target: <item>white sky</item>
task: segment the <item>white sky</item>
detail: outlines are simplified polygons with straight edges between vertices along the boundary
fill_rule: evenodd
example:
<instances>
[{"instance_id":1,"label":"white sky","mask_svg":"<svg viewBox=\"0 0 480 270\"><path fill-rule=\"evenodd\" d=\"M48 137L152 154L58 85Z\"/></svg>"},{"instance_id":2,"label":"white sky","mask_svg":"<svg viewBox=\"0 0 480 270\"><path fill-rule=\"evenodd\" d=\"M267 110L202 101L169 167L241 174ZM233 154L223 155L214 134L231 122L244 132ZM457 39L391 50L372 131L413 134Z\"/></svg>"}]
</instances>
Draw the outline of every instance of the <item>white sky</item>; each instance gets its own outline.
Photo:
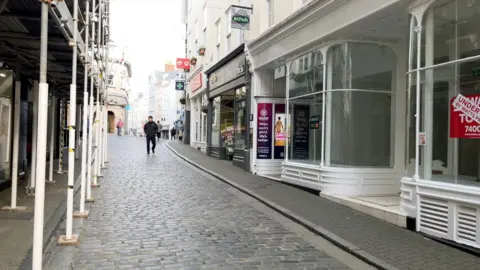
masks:
<instances>
[{"instance_id":1,"label":"white sky","mask_svg":"<svg viewBox=\"0 0 480 270\"><path fill-rule=\"evenodd\" d=\"M185 33L185 25L181 24L181 1L175 0L111 0L111 31L113 43L117 47L112 55L121 58L122 50L125 47L125 59L131 63L133 76L130 82L133 93L144 92L148 92L148 76L154 69L163 70L165 62L168 61L175 63L175 58L185 56L185 47L184 43Z\"/></svg>"}]
</instances>

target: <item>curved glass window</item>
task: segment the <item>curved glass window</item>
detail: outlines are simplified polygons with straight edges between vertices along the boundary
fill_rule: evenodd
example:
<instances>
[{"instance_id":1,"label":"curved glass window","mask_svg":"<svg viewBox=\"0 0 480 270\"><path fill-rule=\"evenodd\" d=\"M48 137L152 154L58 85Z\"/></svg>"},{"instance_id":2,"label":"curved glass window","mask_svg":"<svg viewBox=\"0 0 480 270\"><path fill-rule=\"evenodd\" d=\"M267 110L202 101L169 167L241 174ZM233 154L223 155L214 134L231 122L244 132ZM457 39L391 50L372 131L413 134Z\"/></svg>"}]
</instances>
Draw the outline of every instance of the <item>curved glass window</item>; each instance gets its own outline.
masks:
<instances>
[{"instance_id":1,"label":"curved glass window","mask_svg":"<svg viewBox=\"0 0 480 270\"><path fill-rule=\"evenodd\" d=\"M417 86L416 79L412 80L410 114L415 114L415 106L416 102L420 103L420 130L416 131L414 117L410 123L410 130L415 131L414 135L426 137L426 143L417 145L415 136L410 136L409 143L409 149L414 151L418 149L420 158L418 166L419 177L423 179L474 186L479 186L480 172L479 168L480 160L480 124L470 118L463 112L453 107L453 100L460 95L468 99L478 106L480 105L480 30L478 26L480 22L480 1L450 0L448 1L436 1L434 5L429 8L422 19L423 24L421 36L425 45L421 49L422 59L424 59L426 69L419 72L415 70L415 66L411 67L412 73L411 77L416 78L418 72L420 79L420 99L416 101L416 94ZM408 168L408 175L412 175L416 165L414 153L411 153ZM469 57L475 57L469 61L461 62L456 61ZM412 32L410 36L413 40L417 34ZM411 49L411 54L416 55L416 50ZM443 64L440 68L436 64Z\"/></svg>"},{"instance_id":2,"label":"curved glass window","mask_svg":"<svg viewBox=\"0 0 480 270\"><path fill-rule=\"evenodd\" d=\"M374 44L360 43L343 43L330 48L327 55L328 77L332 79L328 82L326 118L326 150L326 165L335 166L366 167L393 167L394 153L394 127L392 115L395 111L395 90L396 58L394 53L387 47Z\"/></svg>"},{"instance_id":3,"label":"curved glass window","mask_svg":"<svg viewBox=\"0 0 480 270\"><path fill-rule=\"evenodd\" d=\"M289 128L287 129L289 154L288 159L304 163L320 164L322 153L322 136L323 106L324 70L323 59L321 51L314 51L301 56L291 63L289 77L289 98L288 102L289 110L289 115L287 119Z\"/></svg>"}]
</instances>

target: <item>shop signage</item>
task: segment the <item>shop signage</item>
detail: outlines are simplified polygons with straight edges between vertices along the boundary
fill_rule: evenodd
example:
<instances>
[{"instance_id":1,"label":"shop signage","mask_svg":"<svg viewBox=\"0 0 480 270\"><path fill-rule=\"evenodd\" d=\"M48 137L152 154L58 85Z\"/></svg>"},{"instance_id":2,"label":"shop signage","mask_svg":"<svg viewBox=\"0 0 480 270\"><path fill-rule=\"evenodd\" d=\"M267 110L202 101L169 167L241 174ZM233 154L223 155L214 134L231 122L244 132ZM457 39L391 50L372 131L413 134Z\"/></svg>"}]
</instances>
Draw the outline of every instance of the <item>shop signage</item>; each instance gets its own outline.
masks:
<instances>
[{"instance_id":1,"label":"shop signage","mask_svg":"<svg viewBox=\"0 0 480 270\"><path fill-rule=\"evenodd\" d=\"M175 90L177 90L181 91L185 90L185 82L183 81L175 81Z\"/></svg>"},{"instance_id":2,"label":"shop signage","mask_svg":"<svg viewBox=\"0 0 480 270\"><path fill-rule=\"evenodd\" d=\"M250 14L252 10L252 8L239 6L231 6L230 10L231 18L231 29L249 30L250 22Z\"/></svg>"},{"instance_id":3,"label":"shop signage","mask_svg":"<svg viewBox=\"0 0 480 270\"><path fill-rule=\"evenodd\" d=\"M285 111L285 104L275 104L275 117L274 138L275 136L274 143L274 159L285 159L285 146L287 130L286 126L287 122Z\"/></svg>"},{"instance_id":4,"label":"shop signage","mask_svg":"<svg viewBox=\"0 0 480 270\"><path fill-rule=\"evenodd\" d=\"M274 78L275 80L278 79L285 77L286 74L285 65L284 65L277 67L275 70L274 74Z\"/></svg>"},{"instance_id":5,"label":"shop signage","mask_svg":"<svg viewBox=\"0 0 480 270\"><path fill-rule=\"evenodd\" d=\"M176 68L179 69L190 69L190 59L186 58L177 58L176 61Z\"/></svg>"},{"instance_id":6,"label":"shop signage","mask_svg":"<svg viewBox=\"0 0 480 270\"><path fill-rule=\"evenodd\" d=\"M272 159L271 147L272 149L272 111L273 107L271 103L259 103L257 109L257 159Z\"/></svg>"},{"instance_id":7,"label":"shop signage","mask_svg":"<svg viewBox=\"0 0 480 270\"><path fill-rule=\"evenodd\" d=\"M202 86L202 73L198 73L197 75L193 77L189 83L192 93L201 88Z\"/></svg>"},{"instance_id":8,"label":"shop signage","mask_svg":"<svg viewBox=\"0 0 480 270\"><path fill-rule=\"evenodd\" d=\"M420 132L418 136L419 136L419 145L426 145L426 133L424 132Z\"/></svg>"},{"instance_id":9,"label":"shop signage","mask_svg":"<svg viewBox=\"0 0 480 270\"><path fill-rule=\"evenodd\" d=\"M320 117L320 116L316 115L318 116L311 116L310 119L310 129L316 130L314 129L319 129Z\"/></svg>"},{"instance_id":10,"label":"shop signage","mask_svg":"<svg viewBox=\"0 0 480 270\"><path fill-rule=\"evenodd\" d=\"M293 142L292 149L293 147L292 159L309 159L309 130L308 126L309 118L309 112L310 110L309 105L295 105L293 109Z\"/></svg>"},{"instance_id":11,"label":"shop signage","mask_svg":"<svg viewBox=\"0 0 480 270\"><path fill-rule=\"evenodd\" d=\"M214 90L216 87L220 86L245 74L245 55L241 54L243 55L239 55L211 74L209 76L209 81L210 91Z\"/></svg>"},{"instance_id":12,"label":"shop signage","mask_svg":"<svg viewBox=\"0 0 480 270\"><path fill-rule=\"evenodd\" d=\"M480 94L476 94L464 96L460 94L455 97L451 99L450 106L450 138L480 138Z\"/></svg>"}]
</instances>

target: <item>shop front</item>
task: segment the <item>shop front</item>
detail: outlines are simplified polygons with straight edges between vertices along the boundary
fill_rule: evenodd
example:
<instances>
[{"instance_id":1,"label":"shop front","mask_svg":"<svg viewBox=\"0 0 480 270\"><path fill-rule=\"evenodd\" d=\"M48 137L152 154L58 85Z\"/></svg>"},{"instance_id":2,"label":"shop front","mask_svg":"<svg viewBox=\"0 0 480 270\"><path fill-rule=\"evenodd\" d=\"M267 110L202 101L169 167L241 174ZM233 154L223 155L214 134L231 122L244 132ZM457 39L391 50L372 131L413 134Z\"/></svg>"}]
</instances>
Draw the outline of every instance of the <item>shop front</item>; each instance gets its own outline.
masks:
<instances>
[{"instance_id":1,"label":"shop front","mask_svg":"<svg viewBox=\"0 0 480 270\"><path fill-rule=\"evenodd\" d=\"M428 234L478 248L480 247L480 94L480 30L478 26L480 22L480 2L458 0L442 1L421 1L411 8L409 53L408 92L409 90L408 131L407 141L408 153L406 176L402 180L401 192L402 208L410 216L416 218L416 229Z\"/></svg>"},{"instance_id":2,"label":"shop front","mask_svg":"<svg viewBox=\"0 0 480 270\"><path fill-rule=\"evenodd\" d=\"M189 93L189 101L187 101L187 107L190 112L190 145L195 148L206 152L206 125L207 127L206 119L207 121L208 104L206 96L205 75L200 68L195 75L193 75L188 83L187 90Z\"/></svg>"},{"instance_id":3,"label":"shop front","mask_svg":"<svg viewBox=\"0 0 480 270\"><path fill-rule=\"evenodd\" d=\"M0 187L3 183L11 180L11 162L12 136L13 122L13 91L14 73L9 69L0 67Z\"/></svg>"},{"instance_id":4,"label":"shop front","mask_svg":"<svg viewBox=\"0 0 480 270\"><path fill-rule=\"evenodd\" d=\"M244 45L241 45L220 61L205 72L208 78L208 121L209 121L207 133L207 155L222 159L232 160L233 164L249 171L250 163L250 117L249 73L246 68L246 58L244 54Z\"/></svg>"}]
</instances>

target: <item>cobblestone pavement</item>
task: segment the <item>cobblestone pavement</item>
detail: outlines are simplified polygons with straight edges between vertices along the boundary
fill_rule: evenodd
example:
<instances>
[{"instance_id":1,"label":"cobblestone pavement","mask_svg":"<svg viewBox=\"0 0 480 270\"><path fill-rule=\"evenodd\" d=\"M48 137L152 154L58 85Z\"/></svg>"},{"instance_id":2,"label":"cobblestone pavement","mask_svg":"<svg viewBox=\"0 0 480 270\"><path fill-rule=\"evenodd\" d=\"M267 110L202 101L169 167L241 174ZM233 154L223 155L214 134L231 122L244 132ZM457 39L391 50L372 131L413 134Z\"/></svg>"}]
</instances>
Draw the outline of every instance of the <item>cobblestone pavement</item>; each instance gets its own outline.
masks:
<instances>
[{"instance_id":1,"label":"cobblestone pavement","mask_svg":"<svg viewBox=\"0 0 480 270\"><path fill-rule=\"evenodd\" d=\"M350 269L347 265L357 269L368 269L348 254L333 255L327 244L316 245L305 236L268 215L252 204L253 199L245 199L243 194L223 183L213 179L180 161L169 153L164 146L158 144L156 154L150 155L145 154L144 139L131 137L113 137L109 139L110 157L109 167L100 183L101 187L94 193L96 201L91 205L89 217L75 229L80 232L80 245L76 247L58 247L51 244L46 261L46 269Z\"/></svg>"}]
</instances>

